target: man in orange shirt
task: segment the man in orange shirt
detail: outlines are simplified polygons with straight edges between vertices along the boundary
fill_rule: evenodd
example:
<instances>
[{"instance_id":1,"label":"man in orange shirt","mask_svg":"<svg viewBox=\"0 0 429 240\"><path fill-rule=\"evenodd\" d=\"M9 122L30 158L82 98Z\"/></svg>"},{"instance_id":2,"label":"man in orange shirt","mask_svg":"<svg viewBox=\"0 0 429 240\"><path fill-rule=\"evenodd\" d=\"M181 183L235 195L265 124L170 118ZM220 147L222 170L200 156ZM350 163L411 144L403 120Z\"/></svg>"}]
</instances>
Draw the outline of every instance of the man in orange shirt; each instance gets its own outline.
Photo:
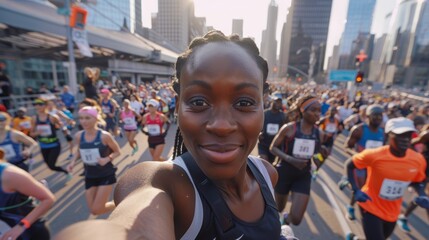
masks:
<instances>
[{"instance_id":1,"label":"man in orange shirt","mask_svg":"<svg viewBox=\"0 0 429 240\"><path fill-rule=\"evenodd\" d=\"M393 232L401 208L402 198L405 191L411 183L416 189L419 194L414 200L416 204L424 208L429 209L429 199L424 192L424 186L426 162L423 156L409 148L411 145L411 134L416 131L413 122L410 120L402 117L391 119L386 123L385 131L388 138L388 145L373 149L369 149L355 155L347 167L349 180L361 210L362 216L362 223L366 238L368 240L377 239L387 239ZM356 168L359 169L367 168L368 174L365 185L360 189L357 187L353 172Z\"/></svg>"},{"instance_id":2,"label":"man in orange shirt","mask_svg":"<svg viewBox=\"0 0 429 240\"><path fill-rule=\"evenodd\" d=\"M27 116L26 113L27 112L26 108L22 107L21 107L17 110L16 115L17 116L13 118L12 123L12 128L22 132L28 136L31 130L31 117Z\"/></svg>"}]
</instances>

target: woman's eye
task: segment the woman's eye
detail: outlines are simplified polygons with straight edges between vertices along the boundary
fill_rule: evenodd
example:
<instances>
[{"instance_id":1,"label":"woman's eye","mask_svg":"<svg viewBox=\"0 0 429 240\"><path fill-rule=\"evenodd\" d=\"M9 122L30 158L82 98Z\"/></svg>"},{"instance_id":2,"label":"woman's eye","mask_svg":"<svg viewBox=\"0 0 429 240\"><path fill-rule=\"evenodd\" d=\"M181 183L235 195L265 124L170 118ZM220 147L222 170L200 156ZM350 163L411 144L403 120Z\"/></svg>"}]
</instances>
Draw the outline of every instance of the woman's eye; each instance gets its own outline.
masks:
<instances>
[{"instance_id":1,"label":"woman's eye","mask_svg":"<svg viewBox=\"0 0 429 240\"><path fill-rule=\"evenodd\" d=\"M194 100L193 100L189 103L193 106L200 107L208 106L208 104L202 99L196 99Z\"/></svg>"},{"instance_id":2,"label":"woman's eye","mask_svg":"<svg viewBox=\"0 0 429 240\"><path fill-rule=\"evenodd\" d=\"M239 100L236 104L237 107L249 107L254 105L255 104L254 101L248 100Z\"/></svg>"}]
</instances>

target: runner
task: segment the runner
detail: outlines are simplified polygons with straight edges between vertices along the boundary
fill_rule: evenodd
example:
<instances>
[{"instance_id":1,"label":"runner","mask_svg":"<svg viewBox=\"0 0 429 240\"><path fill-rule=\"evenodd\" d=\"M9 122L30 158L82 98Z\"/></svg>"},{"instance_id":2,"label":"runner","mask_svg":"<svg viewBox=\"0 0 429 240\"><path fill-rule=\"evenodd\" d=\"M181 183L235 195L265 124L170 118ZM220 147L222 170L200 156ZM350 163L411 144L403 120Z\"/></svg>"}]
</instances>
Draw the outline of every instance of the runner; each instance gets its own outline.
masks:
<instances>
[{"instance_id":1,"label":"runner","mask_svg":"<svg viewBox=\"0 0 429 240\"><path fill-rule=\"evenodd\" d=\"M31 136L37 138L40 146L42 155L45 162L51 170L65 173L67 177L67 181L70 180L72 176L64 169L62 167L56 166L56 162L61 152L61 145L56 133L56 129L62 129L62 123L56 115L52 115L48 113L46 100L39 98L32 103L35 107L36 111L36 115L32 119L32 125Z\"/></svg>"},{"instance_id":2,"label":"runner","mask_svg":"<svg viewBox=\"0 0 429 240\"><path fill-rule=\"evenodd\" d=\"M373 149L366 150L353 156L353 161L349 163L347 167L348 177L361 211L363 228L367 240L373 240L387 239L393 232L400 212L403 195L411 182L416 189L420 196L415 198L414 202L424 208L429 209L429 198L425 195L423 182L426 178L425 172L426 168L426 161L422 155L409 148L411 145L411 136L415 129L412 121L402 117L391 119L387 122L385 130L388 138L388 145ZM368 168L368 178L363 187L359 188L353 176L355 168L360 169Z\"/></svg>"},{"instance_id":3,"label":"runner","mask_svg":"<svg viewBox=\"0 0 429 240\"><path fill-rule=\"evenodd\" d=\"M10 116L6 113L0 111L0 147L4 149L5 153L4 159L8 162L26 171L29 171L29 166L24 161L28 159L38 146L37 142L36 142L30 137L21 132L10 128ZM26 147L26 149L22 151L22 145Z\"/></svg>"},{"instance_id":4,"label":"runner","mask_svg":"<svg viewBox=\"0 0 429 240\"><path fill-rule=\"evenodd\" d=\"M74 147L73 143L73 139L71 135L70 131L68 127L69 125L71 126L75 124L74 120L72 115L67 116L64 112L58 109L54 100L55 99L49 99L51 100L47 100L47 109L49 114L58 116L59 118L62 122L63 127L61 129L65 137L69 147L69 155L66 160L70 160L73 156L73 147Z\"/></svg>"},{"instance_id":5,"label":"runner","mask_svg":"<svg viewBox=\"0 0 429 240\"><path fill-rule=\"evenodd\" d=\"M0 147L0 222L5 221L11 228L2 234L0 239L11 240L19 239L32 240L50 239L50 234L44 223L40 218L49 211L55 201L55 197L48 189L35 179L28 173L10 164L6 163L4 150ZM35 197L40 203L33 208L31 199L28 196Z\"/></svg>"},{"instance_id":6,"label":"runner","mask_svg":"<svg viewBox=\"0 0 429 240\"><path fill-rule=\"evenodd\" d=\"M345 120L344 121L344 126L345 126L347 130L351 130L351 128L361 123L365 122L367 118L366 113L367 105L361 105L358 110L358 113L356 113L352 115Z\"/></svg>"},{"instance_id":7,"label":"runner","mask_svg":"<svg viewBox=\"0 0 429 240\"><path fill-rule=\"evenodd\" d=\"M123 102L123 109L120 114L120 118L121 120L124 124L123 128L125 132L125 135L131 148L133 149L131 155L132 157L138 150L138 144L136 140L135 142L135 137L137 133L137 121L140 121L140 115L130 107L130 101L126 98Z\"/></svg>"},{"instance_id":8,"label":"runner","mask_svg":"<svg viewBox=\"0 0 429 240\"><path fill-rule=\"evenodd\" d=\"M148 140L149 148L153 161L161 161L165 160L161 157L165 144L165 137L170 126L170 122L168 118L163 114L156 111L159 107L159 102L154 99L150 99L147 103L148 108L149 112L144 115L142 119L142 127L146 126L147 126L147 132L142 128L142 132L148 136ZM167 125L164 131L164 124Z\"/></svg>"},{"instance_id":9,"label":"runner","mask_svg":"<svg viewBox=\"0 0 429 240\"><path fill-rule=\"evenodd\" d=\"M85 170L85 190L86 200L91 214L98 215L110 212L115 208L114 201L108 201L113 189L113 184L116 183L116 175L115 177L116 168L111 162L120 155L120 149L118 144L114 139L111 134L98 128L97 123L99 118L99 114L96 108L92 107L85 107L79 110L79 120L84 130L75 133L76 144L79 148L71 162L66 169L71 173L77 159L82 159Z\"/></svg>"},{"instance_id":10,"label":"runner","mask_svg":"<svg viewBox=\"0 0 429 240\"><path fill-rule=\"evenodd\" d=\"M16 115L17 116L13 118L12 123L12 128L23 133L28 136L30 135L31 127L31 117L27 116L26 113L27 112L26 108L22 107L21 107L17 110Z\"/></svg>"},{"instance_id":11,"label":"runner","mask_svg":"<svg viewBox=\"0 0 429 240\"><path fill-rule=\"evenodd\" d=\"M371 149L381 147L384 143L384 131L381 126L383 119L383 110L382 106L378 105L370 105L366 111L366 115L368 119L368 123L362 123L352 128L348 138L345 142L346 151L352 156L356 154L361 152L366 149ZM354 173L358 187L362 187L366 181L367 171L366 169L356 169ZM354 205L356 201L353 193L352 195L350 205L347 206L347 218L351 220L356 220ZM341 181L338 183L341 191L347 186L349 186L349 182L347 177L343 177ZM346 167L348 165L348 161L352 161L350 159L344 163Z\"/></svg>"},{"instance_id":12,"label":"runner","mask_svg":"<svg viewBox=\"0 0 429 240\"><path fill-rule=\"evenodd\" d=\"M337 107L333 106L331 106L326 113L326 116L321 118L316 124L318 125L320 130L324 131L325 134L324 145L325 146L330 149L333 147L335 139L338 133L340 133L343 129L342 123L338 120L337 116L338 110L337 112Z\"/></svg>"},{"instance_id":13,"label":"runner","mask_svg":"<svg viewBox=\"0 0 429 240\"><path fill-rule=\"evenodd\" d=\"M291 224L298 225L300 224L306 209L310 197L311 177L310 169L312 159L318 168L328 155L328 150L322 146L324 136L314 124L320 119L321 109L321 105L318 99L311 95L306 95L297 100L297 105L299 108L301 116L301 120L297 122L292 122L282 127L277 135L275 136L270 148L271 152L281 160L276 165L277 171L279 175L278 183L275 188L277 206L281 213L285 208L289 193L292 191L290 213L284 213L282 221L287 225ZM319 152L324 156L320 161L312 157Z\"/></svg>"},{"instance_id":14,"label":"runner","mask_svg":"<svg viewBox=\"0 0 429 240\"><path fill-rule=\"evenodd\" d=\"M104 115L104 117L106 124L106 130L115 136L121 135L120 134L120 132L118 128L115 116L116 111L119 107L118 103L113 99L111 97L111 92L107 89L102 89L101 92L102 97L101 102L101 108Z\"/></svg>"},{"instance_id":15,"label":"runner","mask_svg":"<svg viewBox=\"0 0 429 240\"><path fill-rule=\"evenodd\" d=\"M412 139L412 144L415 148L418 145L424 145L422 149L424 149L422 153L426 161L426 171L425 192L428 196L429 194L429 183L428 185L429 179L429 130L425 130L418 135L418 137ZM406 232L411 232L411 229L408 225L408 218L411 214L417 207L417 206L414 201L410 201L407 205L407 207L403 213L399 216L397 223L401 230L402 230ZM426 211L428 219L429 219L429 209L426 210Z\"/></svg>"},{"instance_id":16,"label":"runner","mask_svg":"<svg viewBox=\"0 0 429 240\"><path fill-rule=\"evenodd\" d=\"M272 100L271 107L264 111L264 123L263 128L259 136L258 143L258 149L259 157L273 163L275 159L275 155L270 152L270 146L274 137L278 132L281 127L286 123L286 117L282 110L282 99L279 97L273 97Z\"/></svg>"}]
</instances>

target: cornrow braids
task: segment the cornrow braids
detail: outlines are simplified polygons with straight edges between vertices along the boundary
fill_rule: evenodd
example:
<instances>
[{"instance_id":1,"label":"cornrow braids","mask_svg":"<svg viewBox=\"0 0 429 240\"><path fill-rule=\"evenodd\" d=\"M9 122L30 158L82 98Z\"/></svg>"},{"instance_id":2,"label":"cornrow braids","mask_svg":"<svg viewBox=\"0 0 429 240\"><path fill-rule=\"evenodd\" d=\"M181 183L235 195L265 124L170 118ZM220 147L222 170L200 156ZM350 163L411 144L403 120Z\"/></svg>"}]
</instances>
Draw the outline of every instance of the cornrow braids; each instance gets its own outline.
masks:
<instances>
[{"instance_id":1,"label":"cornrow braids","mask_svg":"<svg viewBox=\"0 0 429 240\"><path fill-rule=\"evenodd\" d=\"M255 61L262 73L263 79L263 92L270 86L266 82L268 75L269 70L267 61L258 54L260 54L259 50L257 46L253 40L249 38L241 38L235 34L230 36L226 36L220 31L216 30L212 30L207 33L202 37L198 37L192 40L187 49L183 54L179 56L176 62L175 67L176 75L173 81L173 88L176 93L180 96L180 80L183 68L186 64L194 52L199 48L204 45L208 43L219 42L232 42L243 48ZM183 143L183 138L179 128L177 128L173 153L173 159L178 156L188 151L187 150Z\"/></svg>"}]
</instances>

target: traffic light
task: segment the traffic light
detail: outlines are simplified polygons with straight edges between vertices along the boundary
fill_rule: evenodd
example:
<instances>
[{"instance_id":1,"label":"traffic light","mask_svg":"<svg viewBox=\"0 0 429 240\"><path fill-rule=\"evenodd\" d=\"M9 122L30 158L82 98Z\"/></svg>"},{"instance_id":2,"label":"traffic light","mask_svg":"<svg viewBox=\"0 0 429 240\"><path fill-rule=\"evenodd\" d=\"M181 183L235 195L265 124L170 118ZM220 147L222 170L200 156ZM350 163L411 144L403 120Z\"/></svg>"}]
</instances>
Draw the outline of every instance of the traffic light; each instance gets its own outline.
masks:
<instances>
[{"instance_id":1,"label":"traffic light","mask_svg":"<svg viewBox=\"0 0 429 240\"><path fill-rule=\"evenodd\" d=\"M363 82L364 74L362 71L358 71L355 78L355 83L361 83Z\"/></svg>"}]
</instances>

